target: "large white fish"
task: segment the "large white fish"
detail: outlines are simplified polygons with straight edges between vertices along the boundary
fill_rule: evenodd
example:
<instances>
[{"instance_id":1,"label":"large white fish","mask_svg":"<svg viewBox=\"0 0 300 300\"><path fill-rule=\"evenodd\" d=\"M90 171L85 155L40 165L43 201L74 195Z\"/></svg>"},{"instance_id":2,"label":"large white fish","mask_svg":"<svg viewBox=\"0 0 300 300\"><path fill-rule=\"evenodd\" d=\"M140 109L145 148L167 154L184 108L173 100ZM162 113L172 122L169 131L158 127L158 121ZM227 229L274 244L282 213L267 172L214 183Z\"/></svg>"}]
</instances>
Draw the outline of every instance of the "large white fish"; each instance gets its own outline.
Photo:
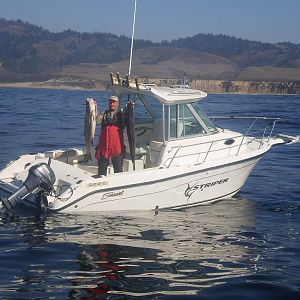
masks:
<instances>
[{"instance_id":1,"label":"large white fish","mask_svg":"<svg viewBox=\"0 0 300 300\"><path fill-rule=\"evenodd\" d=\"M95 101L93 98L87 98L86 101L85 125L85 132L86 152L85 161L92 160L93 160L92 155L93 145L93 141L96 129L96 119L98 112L96 99Z\"/></svg>"}]
</instances>

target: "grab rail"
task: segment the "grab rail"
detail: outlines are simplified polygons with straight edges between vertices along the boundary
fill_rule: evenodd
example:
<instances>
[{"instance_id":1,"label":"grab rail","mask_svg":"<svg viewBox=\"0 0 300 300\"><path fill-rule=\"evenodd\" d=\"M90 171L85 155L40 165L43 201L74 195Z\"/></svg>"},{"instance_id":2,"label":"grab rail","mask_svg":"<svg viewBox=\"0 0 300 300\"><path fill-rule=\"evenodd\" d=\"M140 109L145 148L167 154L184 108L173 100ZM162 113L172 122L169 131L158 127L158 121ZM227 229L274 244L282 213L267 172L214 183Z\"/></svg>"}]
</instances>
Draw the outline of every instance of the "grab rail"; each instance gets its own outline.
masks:
<instances>
[{"instance_id":1,"label":"grab rail","mask_svg":"<svg viewBox=\"0 0 300 300\"><path fill-rule=\"evenodd\" d=\"M182 146L178 148L172 157L167 159L164 164L168 169L173 163L174 159L188 156L197 155L196 163L198 163L202 153L206 155L205 156L201 163L205 162L209 154L215 152L223 151L228 149L228 156L232 149L239 147L238 148L235 155L239 155L241 147L245 144L249 144L256 140L259 144L258 149L262 146L268 129L270 129L267 141L271 138L277 121L283 120L280 118L256 117L235 117L232 116L228 117L211 117L217 119L235 119L254 120L244 134L239 134L235 136L229 137L232 139L237 139L241 138L241 141L237 144L219 148L217 149L212 149L215 144L228 140L228 137L212 141L198 143ZM186 148L205 145L205 144L209 145L208 150L202 151L196 151L193 153L185 155L178 155L179 152ZM253 128L257 120L272 121L261 129L253 130ZM251 131L257 135L254 136L247 136ZM248 138L245 143L245 137L249 137ZM257 134L261 133L261 135Z\"/></svg>"},{"instance_id":2,"label":"grab rail","mask_svg":"<svg viewBox=\"0 0 300 300\"><path fill-rule=\"evenodd\" d=\"M250 126L244 134L245 135L247 135L249 133L256 122L258 120L268 121L272 121L272 124L271 129L269 135L269 139L272 135L276 124L276 122L284 120L282 118L274 117L256 116L258 117L248 116L211 116L210 118L213 120L219 119L228 120L236 119L243 120L249 120L253 119L254 120ZM262 129L266 132L269 126L266 126L266 127ZM264 136L263 134L262 139Z\"/></svg>"}]
</instances>

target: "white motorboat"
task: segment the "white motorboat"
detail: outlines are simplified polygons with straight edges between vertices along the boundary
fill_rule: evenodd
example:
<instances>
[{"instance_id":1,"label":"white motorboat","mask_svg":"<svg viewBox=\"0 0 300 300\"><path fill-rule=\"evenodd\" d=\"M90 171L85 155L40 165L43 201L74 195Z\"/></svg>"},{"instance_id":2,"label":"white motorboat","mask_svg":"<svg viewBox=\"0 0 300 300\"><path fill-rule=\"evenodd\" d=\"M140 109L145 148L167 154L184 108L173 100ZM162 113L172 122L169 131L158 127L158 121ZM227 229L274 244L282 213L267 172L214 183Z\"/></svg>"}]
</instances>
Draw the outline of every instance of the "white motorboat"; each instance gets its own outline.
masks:
<instances>
[{"instance_id":1,"label":"white motorboat","mask_svg":"<svg viewBox=\"0 0 300 300\"><path fill-rule=\"evenodd\" d=\"M278 118L252 117L250 126L246 133L242 133L218 127L206 115L201 108L201 102L207 96L205 92L184 87L161 87L151 84L141 84L136 81L122 80L119 76L115 77L111 74L113 92L118 95L123 105L128 101L133 101L135 105L135 171L128 152L124 162L124 172L115 174L110 166L108 176L97 176L97 162L94 160L87 163L84 159L86 150L77 148L55 150L42 153L24 155L7 165L0 173L0 188L2 203L2 211L7 211L21 202L28 206L42 208L50 212L76 213L102 211L134 210L177 209L209 203L235 195L243 186L255 165L274 145L299 142L299 136L273 135L273 130ZM266 124L259 130L254 130L263 120ZM238 117L231 120L236 121Z\"/></svg>"}]
</instances>

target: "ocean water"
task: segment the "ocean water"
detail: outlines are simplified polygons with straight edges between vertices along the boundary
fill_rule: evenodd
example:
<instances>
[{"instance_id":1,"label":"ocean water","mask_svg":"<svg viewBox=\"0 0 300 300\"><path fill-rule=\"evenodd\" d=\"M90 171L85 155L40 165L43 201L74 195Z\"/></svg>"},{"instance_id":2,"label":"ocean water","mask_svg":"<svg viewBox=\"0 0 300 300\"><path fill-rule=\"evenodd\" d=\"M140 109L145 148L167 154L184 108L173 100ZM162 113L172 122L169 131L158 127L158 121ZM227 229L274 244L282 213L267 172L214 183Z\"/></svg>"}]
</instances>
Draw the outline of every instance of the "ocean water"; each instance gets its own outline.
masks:
<instances>
[{"instance_id":1,"label":"ocean water","mask_svg":"<svg viewBox=\"0 0 300 300\"><path fill-rule=\"evenodd\" d=\"M44 221L22 212L17 213L13 219L0 217L0 299L296 299L300 298L300 145L275 146L258 164L242 190L236 197L205 206L176 211L110 213L106 214L96 213L85 215L62 215L48 216ZM80 144L84 145L84 132L85 97L97 97L101 109L105 109L108 92L0 88L0 169L21 154L70 147ZM240 116L259 115L284 118L276 127L276 132L292 135L300 134L300 96L230 95L211 95L202 103L208 115L236 115Z\"/></svg>"}]
</instances>

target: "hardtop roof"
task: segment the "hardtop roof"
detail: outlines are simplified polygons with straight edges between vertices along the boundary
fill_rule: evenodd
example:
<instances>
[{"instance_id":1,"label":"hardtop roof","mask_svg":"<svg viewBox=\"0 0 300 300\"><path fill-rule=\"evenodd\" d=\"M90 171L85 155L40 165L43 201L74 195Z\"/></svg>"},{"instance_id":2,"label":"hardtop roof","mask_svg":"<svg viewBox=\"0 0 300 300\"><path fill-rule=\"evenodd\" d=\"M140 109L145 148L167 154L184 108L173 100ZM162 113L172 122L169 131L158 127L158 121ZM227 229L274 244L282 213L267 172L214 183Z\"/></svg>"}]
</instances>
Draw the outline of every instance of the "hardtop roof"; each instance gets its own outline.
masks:
<instances>
[{"instance_id":1,"label":"hardtop roof","mask_svg":"<svg viewBox=\"0 0 300 300\"><path fill-rule=\"evenodd\" d=\"M168 105L172 105L176 104L196 102L206 97L208 94L202 91L188 88L176 87L163 87L157 86L153 84L142 84L137 87L128 86L114 85L113 89L118 95L132 93L137 93L154 97L160 102Z\"/></svg>"}]
</instances>

